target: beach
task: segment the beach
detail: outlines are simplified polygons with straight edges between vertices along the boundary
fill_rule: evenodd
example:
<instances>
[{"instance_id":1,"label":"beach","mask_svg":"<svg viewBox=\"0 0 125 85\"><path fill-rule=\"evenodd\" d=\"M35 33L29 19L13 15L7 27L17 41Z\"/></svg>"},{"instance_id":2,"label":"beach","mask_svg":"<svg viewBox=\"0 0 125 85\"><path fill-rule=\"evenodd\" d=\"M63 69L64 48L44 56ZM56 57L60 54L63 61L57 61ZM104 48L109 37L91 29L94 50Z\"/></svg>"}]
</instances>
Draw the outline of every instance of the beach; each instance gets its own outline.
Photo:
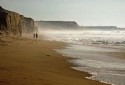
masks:
<instances>
[{"instance_id":1,"label":"beach","mask_svg":"<svg viewBox=\"0 0 125 85\"><path fill-rule=\"evenodd\" d=\"M66 31L58 32L42 32L42 35L41 35L45 40L56 41L66 42L68 45L61 49L55 49L55 51L65 56L67 56L73 58L73 59L67 61L75 65L75 66L70 67L73 69L91 74L91 77L85 77L92 80L96 80L107 84L118 85L125 85L124 78L125 80L125 71L124 73L125 68L124 49L125 44L124 43L124 33L121 31L118 32L114 30L115 31L103 31L105 32L100 31L96 32L95 31L71 32Z\"/></svg>"},{"instance_id":2,"label":"beach","mask_svg":"<svg viewBox=\"0 0 125 85\"><path fill-rule=\"evenodd\" d=\"M0 47L0 85L107 85L96 81L91 80L84 78L91 76L91 75L85 72L82 72L71 69L72 68L69 68L74 66L66 61L72 58L70 58L66 57L54 51L53 49L62 48L64 48L64 43L52 41L38 40L37 41L32 39L22 38L7 38L2 40Z\"/></svg>"},{"instance_id":3,"label":"beach","mask_svg":"<svg viewBox=\"0 0 125 85\"><path fill-rule=\"evenodd\" d=\"M110 0L112 1L105 0L99 1L93 0L95 1L79 0L80 1L74 0L44 0L32 1L34 0L26 1L21 1L17 0L13 1L9 1L1 0L0 11L0 85L125 85L125 30L124 17L125 13L121 9L125 6L122 1Z\"/></svg>"}]
</instances>

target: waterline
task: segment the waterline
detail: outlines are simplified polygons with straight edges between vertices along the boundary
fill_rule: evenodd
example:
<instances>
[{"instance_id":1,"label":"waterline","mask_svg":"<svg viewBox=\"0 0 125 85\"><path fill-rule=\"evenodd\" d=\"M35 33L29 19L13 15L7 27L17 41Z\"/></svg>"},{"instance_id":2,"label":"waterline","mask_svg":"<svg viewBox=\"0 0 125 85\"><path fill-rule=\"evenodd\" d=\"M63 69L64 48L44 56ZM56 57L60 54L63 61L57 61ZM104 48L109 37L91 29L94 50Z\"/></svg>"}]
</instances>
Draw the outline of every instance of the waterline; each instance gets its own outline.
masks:
<instances>
[{"instance_id":1,"label":"waterline","mask_svg":"<svg viewBox=\"0 0 125 85\"><path fill-rule=\"evenodd\" d=\"M105 53L119 52L122 50L107 48L94 47L75 45L71 45L71 46L64 48L66 49L61 49L57 50L55 50L63 55L68 56L75 58L76 59L74 59L68 62L75 64L77 66L75 67L71 67L74 69L80 71L88 72L89 73L93 75L91 77L87 77L88 79L97 80L104 83L104 82L107 83L118 85L125 85L125 80L124 82L125 76L125 60L120 59L112 56L108 56L107 53L105 56Z\"/></svg>"}]
</instances>

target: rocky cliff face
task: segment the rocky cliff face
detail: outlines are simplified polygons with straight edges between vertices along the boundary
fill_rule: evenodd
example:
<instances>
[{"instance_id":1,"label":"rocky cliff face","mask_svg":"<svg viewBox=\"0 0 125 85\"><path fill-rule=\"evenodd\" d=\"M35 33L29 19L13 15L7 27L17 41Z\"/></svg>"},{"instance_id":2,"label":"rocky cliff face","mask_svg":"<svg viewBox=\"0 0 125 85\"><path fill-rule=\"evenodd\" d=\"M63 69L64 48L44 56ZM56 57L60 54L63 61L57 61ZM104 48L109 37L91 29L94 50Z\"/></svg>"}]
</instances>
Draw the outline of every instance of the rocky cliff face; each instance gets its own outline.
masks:
<instances>
[{"instance_id":1,"label":"rocky cliff face","mask_svg":"<svg viewBox=\"0 0 125 85\"><path fill-rule=\"evenodd\" d=\"M34 22L35 21L31 18L27 18L22 16L21 23L22 28L21 26L22 30L22 32L25 33L32 33L37 31L37 27L35 27Z\"/></svg>"},{"instance_id":2,"label":"rocky cliff face","mask_svg":"<svg viewBox=\"0 0 125 85\"><path fill-rule=\"evenodd\" d=\"M7 34L22 35L22 33L33 33L36 29L35 25L34 24L34 20L33 19L24 17L24 16L14 12L3 9L0 5L0 30L2 35L2 33Z\"/></svg>"}]
</instances>

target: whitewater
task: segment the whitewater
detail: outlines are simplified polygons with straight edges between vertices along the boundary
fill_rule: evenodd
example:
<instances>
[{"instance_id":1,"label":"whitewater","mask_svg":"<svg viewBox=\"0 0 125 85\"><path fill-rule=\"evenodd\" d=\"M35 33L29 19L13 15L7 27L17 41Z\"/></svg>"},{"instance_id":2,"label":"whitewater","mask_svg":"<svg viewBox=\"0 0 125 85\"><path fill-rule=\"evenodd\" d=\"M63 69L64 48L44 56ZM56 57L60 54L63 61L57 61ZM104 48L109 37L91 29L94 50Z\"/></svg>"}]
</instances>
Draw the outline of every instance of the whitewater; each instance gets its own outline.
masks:
<instances>
[{"instance_id":1,"label":"whitewater","mask_svg":"<svg viewBox=\"0 0 125 85\"><path fill-rule=\"evenodd\" d=\"M71 57L75 59L73 59L69 61L67 61L76 65L76 67L70 67L73 69L80 71L88 72L89 73L93 75L91 76L86 78L94 80L98 80L98 81L115 85L125 85L125 58L113 57L115 56L109 54L118 53L123 53L125 48L125 31L122 31L114 30L112 31L41 31L41 37L47 40L55 41L59 41L68 43L68 46L63 49L56 49L56 51L62 54L62 55Z\"/></svg>"}]
</instances>

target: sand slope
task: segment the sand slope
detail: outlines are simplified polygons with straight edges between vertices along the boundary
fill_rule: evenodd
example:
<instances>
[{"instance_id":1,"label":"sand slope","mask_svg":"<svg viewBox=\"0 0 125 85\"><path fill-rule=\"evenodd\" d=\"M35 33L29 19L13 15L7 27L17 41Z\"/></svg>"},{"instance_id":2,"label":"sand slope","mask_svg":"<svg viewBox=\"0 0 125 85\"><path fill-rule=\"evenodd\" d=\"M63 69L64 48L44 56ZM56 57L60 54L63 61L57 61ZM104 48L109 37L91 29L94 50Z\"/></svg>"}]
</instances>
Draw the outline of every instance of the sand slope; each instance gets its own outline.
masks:
<instances>
[{"instance_id":1,"label":"sand slope","mask_svg":"<svg viewBox=\"0 0 125 85\"><path fill-rule=\"evenodd\" d=\"M53 49L61 47L63 47L63 43L54 42L42 41L29 40L27 39L22 38L20 39L13 39L5 45L0 44L0 85L104 85L106 84L102 84L96 81L88 80L83 77L88 76L89 76L88 74L83 72L79 72L69 68L70 66L71 68L71 64L70 64L65 61L69 58L64 57L52 50Z\"/></svg>"}]
</instances>

